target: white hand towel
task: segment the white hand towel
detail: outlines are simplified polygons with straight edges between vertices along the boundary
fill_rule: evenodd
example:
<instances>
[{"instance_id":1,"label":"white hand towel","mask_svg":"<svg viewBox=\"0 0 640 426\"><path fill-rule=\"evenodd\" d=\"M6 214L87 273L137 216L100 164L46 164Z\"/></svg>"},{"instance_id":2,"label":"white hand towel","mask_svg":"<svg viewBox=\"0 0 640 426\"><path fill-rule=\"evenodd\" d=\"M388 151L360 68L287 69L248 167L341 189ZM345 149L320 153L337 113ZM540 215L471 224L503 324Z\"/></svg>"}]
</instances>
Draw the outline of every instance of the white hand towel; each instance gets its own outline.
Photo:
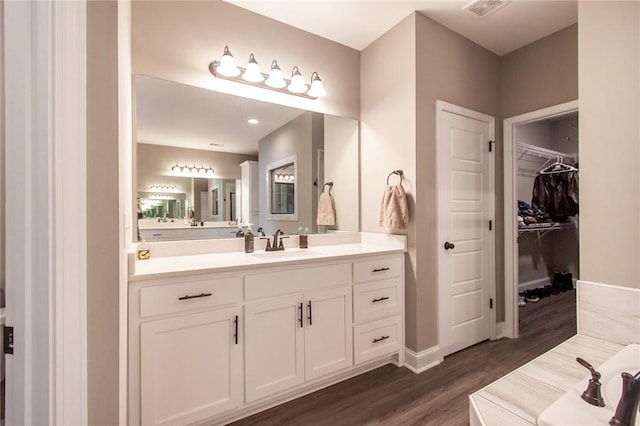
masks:
<instances>
[{"instance_id":1,"label":"white hand towel","mask_svg":"<svg viewBox=\"0 0 640 426\"><path fill-rule=\"evenodd\" d=\"M388 185L385 190L380 207L380 213L379 224L381 227L385 227L393 229L403 229L407 228L409 221L409 214L406 194L402 185Z\"/></svg>"},{"instance_id":2,"label":"white hand towel","mask_svg":"<svg viewBox=\"0 0 640 426\"><path fill-rule=\"evenodd\" d=\"M321 192L318 202L317 221L317 225L335 225L335 204L334 200L333 195L327 192Z\"/></svg>"}]
</instances>

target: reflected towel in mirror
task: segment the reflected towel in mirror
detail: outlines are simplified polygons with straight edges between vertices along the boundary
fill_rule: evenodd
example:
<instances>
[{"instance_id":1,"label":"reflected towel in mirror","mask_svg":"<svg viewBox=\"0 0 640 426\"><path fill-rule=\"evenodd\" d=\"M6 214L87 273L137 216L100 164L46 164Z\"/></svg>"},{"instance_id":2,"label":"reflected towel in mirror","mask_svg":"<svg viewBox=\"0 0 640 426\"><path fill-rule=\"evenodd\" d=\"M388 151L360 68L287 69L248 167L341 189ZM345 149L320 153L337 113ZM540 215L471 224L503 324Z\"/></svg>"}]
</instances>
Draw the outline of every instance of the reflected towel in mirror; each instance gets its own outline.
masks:
<instances>
[{"instance_id":1,"label":"reflected towel in mirror","mask_svg":"<svg viewBox=\"0 0 640 426\"><path fill-rule=\"evenodd\" d=\"M335 204L334 199L332 194L328 192L321 192L318 202L317 221L317 225L335 225Z\"/></svg>"},{"instance_id":2,"label":"reflected towel in mirror","mask_svg":"<svg viewBox=\"0 0 640 426\"><path fill-rule=\"evenodd\" d=\"M409 220L409 214L406 194L402 185L388 185L385 190L380 207L380 215L379 224L381 227L385 227L393 229L404 229L408 226Z\"/></svg>"}]
</instances>

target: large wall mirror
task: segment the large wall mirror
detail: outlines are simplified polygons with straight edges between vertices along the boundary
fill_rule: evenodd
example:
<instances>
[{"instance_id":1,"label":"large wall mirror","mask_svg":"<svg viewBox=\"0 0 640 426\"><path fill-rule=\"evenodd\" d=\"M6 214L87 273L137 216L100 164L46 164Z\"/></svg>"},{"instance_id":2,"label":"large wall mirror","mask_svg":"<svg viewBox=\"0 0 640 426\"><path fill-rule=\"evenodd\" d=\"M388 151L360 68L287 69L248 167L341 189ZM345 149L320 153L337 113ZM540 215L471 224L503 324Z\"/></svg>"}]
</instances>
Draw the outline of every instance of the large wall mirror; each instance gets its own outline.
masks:
<instances>
[{"instance_id":1,"label":"large wall mirror","mask_svg":"<svg viewBox=\"0 0 640 426\"><path fill-rule=\"evenodd\" d=\"M238 226L252 225L254 230L261 226L268 234L279 228L293 234L300 228L307 228L312 232L359 231L359 173L358 124L356 120L326 115L216 92L200 88L147 76L137 75L134 79L135 95L136 163L134 191L138 199L138 225L145 240L160 240L233 237ZM332 192L336 207L336 226L316 226L317 202L325 180L333 182Z\"/></svg>"}]
</instances>

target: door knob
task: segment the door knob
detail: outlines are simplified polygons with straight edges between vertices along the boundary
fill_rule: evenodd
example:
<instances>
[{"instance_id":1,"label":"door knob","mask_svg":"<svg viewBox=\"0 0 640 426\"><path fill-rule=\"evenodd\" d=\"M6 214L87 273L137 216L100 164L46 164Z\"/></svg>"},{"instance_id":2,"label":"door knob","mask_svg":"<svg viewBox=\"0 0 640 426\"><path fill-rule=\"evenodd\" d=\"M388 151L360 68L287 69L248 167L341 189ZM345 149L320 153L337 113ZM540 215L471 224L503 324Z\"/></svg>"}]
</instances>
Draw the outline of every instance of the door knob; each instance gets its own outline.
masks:
<instances>
[{"instance_id":1,"label":"door knob","mask_svg":"<svg viewBox=\"0 0 640 426\"><path fill-rule=\"evenodd\" d=\"M445 250L454 249L455 247L455 245L454 244L449 242L445 242L444 244L444 248Z\"/></svg>"}]
</instances>

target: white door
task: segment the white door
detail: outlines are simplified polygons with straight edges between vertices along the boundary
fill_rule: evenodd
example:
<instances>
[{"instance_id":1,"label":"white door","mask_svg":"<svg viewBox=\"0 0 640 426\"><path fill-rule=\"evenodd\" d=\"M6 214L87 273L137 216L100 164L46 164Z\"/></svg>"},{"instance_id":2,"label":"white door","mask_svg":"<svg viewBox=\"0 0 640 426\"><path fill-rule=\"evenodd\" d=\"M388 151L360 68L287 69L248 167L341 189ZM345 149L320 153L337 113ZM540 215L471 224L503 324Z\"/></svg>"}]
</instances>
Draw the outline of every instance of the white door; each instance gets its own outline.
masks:
<instances>
[{"instance_id":1,"label":"white door","mask_svg":"<svg viewBox=\"0 0 640 426\"><path fill-rule=\"evenodd\" d=\"M490 338L493 313L492 305L493 269L493 222L494 202L492 141L494 136L494 118L453 105L438 101L437 172L439 252L438 272L439 306L439 343L442 357Z\"/></svg>"},{"instance_id":2,"label":"white door","mask_svg":"<svg viewBox=\"0 0 640 426\"><path fill-rule=\"evenodd\" d=\"M143 425L170 425L196 422L242 404L242 336L238 333L241 329L241 308L226 309L147 322L141 325L141 418Z\"/></svg>"},{"instance_id":3,"label":"white door","mask_svg":"<svg viewBox=\"0 0 640 426\"><path fill-rule=\"evenodd\" d=\"M353 352L351 319L352 315L351 290L350 286L340 288L321 291L306 295L305 300L306 309L305 314L306 327L305 334L305 379L310 380L348 367L353 364Z\"/></svg>"},{"instance_id":4,"label":"white door","mask_svg":"<svg viewBox=\"0 0 640 426\"><path fill-rule=\"evenodd\" d=\"M302 383L304 379L304 334L303 299L302 295L287 296L246 304L245 309L245 345L246 349L245 364L246 386L246 402L250 402Z\"/></svg>"}]
</instances>

